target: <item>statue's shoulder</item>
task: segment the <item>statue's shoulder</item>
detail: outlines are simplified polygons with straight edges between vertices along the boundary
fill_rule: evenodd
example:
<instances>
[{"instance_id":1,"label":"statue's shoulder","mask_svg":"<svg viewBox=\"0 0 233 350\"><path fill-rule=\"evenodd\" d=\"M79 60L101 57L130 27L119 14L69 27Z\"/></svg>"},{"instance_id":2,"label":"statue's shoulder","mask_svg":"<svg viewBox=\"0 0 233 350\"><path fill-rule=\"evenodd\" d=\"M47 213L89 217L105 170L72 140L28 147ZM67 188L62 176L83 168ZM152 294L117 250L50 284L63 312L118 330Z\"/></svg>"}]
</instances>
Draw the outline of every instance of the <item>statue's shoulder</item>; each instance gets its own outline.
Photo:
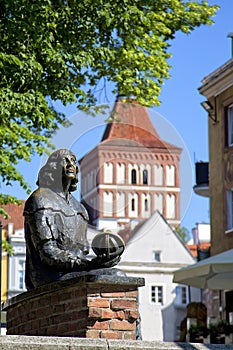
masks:
<instances>
[{"instance_id":1,"label":"statue's shoulder","mask_svg":"<svg viewBox=\"0 0 233 350\"><path fill-rule=\"evenodd\" d=\"M84 218L84 219L88 221L89 220L89 216L87 211L83 204L76 200L74 196L72 195L70 195L70 202L73 208L76 212L76 213L81 214Z\"/></svg>"},{"instance_id":2,"label":"statue's shoulder","mask_svg":"<svg viewBox=\"0 0 233 350\"><path fill-rule=\"evenodd\" d=\"M58 196L55 192L48 188L46 188L40 187L32 193L25 203L24 215L32 213L42 209L52 209L54 210L59 209L58 206Z\"/></svg>"},{"instance_id":3,"label":"statue's shoulder","mask_svg":"<svg viewBox=\"0 0 233 350\"><path fill-rule=\"evenodd\" d=\"M88 222L89 218L86 208L70 194L70 206L55 192L49 188L40 187L32 193L25 203L24 216L29 216L39 210L49 209L53 211L60 212L64 213L67 216L72 216L76 213L81 215Z\"/></svg>"}]
</instances>

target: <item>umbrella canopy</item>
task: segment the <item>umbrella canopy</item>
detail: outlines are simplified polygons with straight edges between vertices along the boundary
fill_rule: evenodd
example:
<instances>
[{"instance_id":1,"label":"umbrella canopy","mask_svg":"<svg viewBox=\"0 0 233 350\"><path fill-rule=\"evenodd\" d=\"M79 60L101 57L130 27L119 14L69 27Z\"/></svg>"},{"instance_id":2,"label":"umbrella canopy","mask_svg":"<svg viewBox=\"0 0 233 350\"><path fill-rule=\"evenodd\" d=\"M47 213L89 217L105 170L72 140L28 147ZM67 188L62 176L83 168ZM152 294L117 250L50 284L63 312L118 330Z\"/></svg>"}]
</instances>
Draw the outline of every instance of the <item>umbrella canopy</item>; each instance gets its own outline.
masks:
<instances>
[{"instance_id":1,"label":"umbrella canopy","mask_svg":"<svg viewBox=\"0 0 233 350\"><path fill-rule=\"evenodd\" d=\"M199 288L207 288L217 290L233 289L233 249L232 249L219 254L203 260L199 262L194 264L178 270L174 272L173 282L187 285Z\"/></svg>"}]
</instances>

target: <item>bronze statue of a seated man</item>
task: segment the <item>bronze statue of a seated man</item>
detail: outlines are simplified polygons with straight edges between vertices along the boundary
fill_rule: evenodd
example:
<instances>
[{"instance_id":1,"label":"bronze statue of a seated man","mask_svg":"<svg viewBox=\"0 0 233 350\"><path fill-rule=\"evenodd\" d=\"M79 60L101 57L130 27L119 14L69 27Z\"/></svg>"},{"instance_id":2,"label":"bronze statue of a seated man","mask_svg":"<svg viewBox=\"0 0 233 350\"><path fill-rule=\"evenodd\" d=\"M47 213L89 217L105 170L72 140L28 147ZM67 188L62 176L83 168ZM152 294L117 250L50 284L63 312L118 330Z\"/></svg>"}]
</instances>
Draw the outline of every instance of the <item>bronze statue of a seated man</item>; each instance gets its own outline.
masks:
<instances>
[{"instance_id":1,"label":"bronze statue of a seated man","mask_svg":"<svg viewBox=\"0 0 233 350\"><path fill-rule=\"evenodd\" d=\"M84 206L73 197L70 192L76 190L78 179L78 168L75 155L71 151L62 149L52 153L47 162L40 170L37 183L38 187L31 195L26 202L24 211L25 221L26 255L26 274L25 281L27 289L30 290L40 286L63 278L67 273L112 267L119 262L119 253L99 257L97 256L90 260L87 256L89 252L89 245L87 241L87 230L88 214Z\"/></svg>"}]
</instances>

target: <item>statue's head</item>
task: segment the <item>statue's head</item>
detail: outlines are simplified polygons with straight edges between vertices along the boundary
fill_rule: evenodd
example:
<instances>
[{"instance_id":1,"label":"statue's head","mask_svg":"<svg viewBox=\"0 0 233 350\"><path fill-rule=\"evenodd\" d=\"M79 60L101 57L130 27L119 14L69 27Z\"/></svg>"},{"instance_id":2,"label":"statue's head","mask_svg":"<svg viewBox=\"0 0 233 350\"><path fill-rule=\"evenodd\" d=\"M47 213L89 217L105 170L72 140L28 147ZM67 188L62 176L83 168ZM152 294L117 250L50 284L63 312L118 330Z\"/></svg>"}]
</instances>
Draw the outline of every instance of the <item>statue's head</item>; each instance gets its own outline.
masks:
<instances>
[{"instance_id":1,"label":"statue's head","mask_svg":"<svg viewBox=\"0 0 233 350\"><path fill-rule=\"evenodd\" d=\"M65 149L59 149L52 153L49 157L45 165L40 169L37 182L38 186L43 187L55 188L59 189L63 187L65 181L70 183L69 192L75 191L77 188L78 177L78 173L79 169L76 163L76 157L74 153L69 150Z\"/></svg>"}]
</instances>

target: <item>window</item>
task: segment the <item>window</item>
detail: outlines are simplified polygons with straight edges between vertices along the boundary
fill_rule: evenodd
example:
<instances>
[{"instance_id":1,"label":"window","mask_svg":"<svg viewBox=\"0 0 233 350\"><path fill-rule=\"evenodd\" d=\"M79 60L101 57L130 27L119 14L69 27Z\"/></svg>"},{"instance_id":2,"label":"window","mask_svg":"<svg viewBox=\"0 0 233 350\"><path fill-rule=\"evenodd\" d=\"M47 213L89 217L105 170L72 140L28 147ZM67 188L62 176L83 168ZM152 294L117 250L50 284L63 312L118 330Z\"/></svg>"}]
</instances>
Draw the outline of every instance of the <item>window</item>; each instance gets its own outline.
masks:
<instances>
[{"instance_id":1,"label":"window","mask_svg":"<svg viewBox=\"0 0 233 350\"><path fill-rule=\"evenodd\" d=\"M151 303L156 304L162 305L164 304L163 295L163 286L153 285L151 285L150 295L150 299Z\"/></svg>"},{"instance_id":2,"label":"window","mask_svg":"<svg viewBox=\"0 0 233 350\"><path fill-rule=\"evenodd\" d=\"M162 165L155 165L154 169L155 181L155 185L160 186L164 185L163 184L163 169Z\"/></svg>"},{"instance_id":3,"label":"window","mask_svg":"<svg viewBox=\"0 0 233 350\"><path fill-rule=\"evenodd\" d=\"M226 226L227 231L233 229L233 189L231 189L226 192L227 216L227 228Z\"/></svg>"},{"instance_id":4,"label":"window","mask_svg":"<svg viewBox=\"0 0 233 350\"><path fill-rule=\"evenodd\" d=\"M175 219L176 215L176 199L175 195L171 194L168 194L166 197L166 204L167 218L171 219Z\"/></svg>"},{"instance_id":5,"label":"window","mask_svg":"<svg viewBox=\"0 0 233 350\"><path fill-rule=\"evenodd\" d=\"M166 165L166 178L167 186L175 186L175 166L173 165Z\"/></svg>"},{"instance_id":6,"label":"window","mask_svg":"<svg viewBox=\"0 0 233 350\"><path fill-rule=\"evenodd\" d=\"M132 198L131 203L131 210L134 211L135 211L135 200L136 199Z\"/></svg>"},{"instance_id":7,"label":"window","mask_svg":"<svg viewBox=\"0 0 233 350\"><path fill-rule=\"evenodd\" d=\"M125 194L120 192L117 192L116 201L116 216L119 217L124 217L125 215L125 205L126 207L125 198Z\"/></svg>"},{"instance_id":8,"label":"window","mask_svg":"<svg viewBox=\"0 0 233 350\"><path fill-rule=\"evenodd\" d=\"M232 146L233 144L233 105L232 105L228 107L227 112L227 132L228 146Z\"/></svg>"},{"instance_id":9,"label":"window","mask_svg":"<svg viewBox=\"0 0 233 350\"><path fill-rule=\"evenodd\" d=\"M158 210L162 215L163 213L163 200L164 202L163 194L158 193L154 195L156 196L154 198L155 204L155 210Z\"/></svg>"},{"instance_id":10,"label":"window","mask_svg":"<svg viewBox=\"0 0 233 350\"><path fill-rule=\"evenodd\" d=\"M187 287L185 286L177 286L176 289L176 296L175 303L178 305L187 305L188 303L188 296Z\"/></svg>"},{"instance_id":11,"label":"window","mask_svg":"<svg viewBox=\"0 0 233 350\"><path fill-rule=\"evenodd\" d=\"M125 165L121 163L117 163L116 172L117 178L116 180L118 184L124 184L125 182Z\"/></svg>"},{"instance_id":12,"label":"window","mask_svg":"<svg viewBox=\"0 0 233 350\"><path fill-rule=\"evenodd\" d=\"M147 170L143 170L143 184L148 184L148 171Z\"/></svg>"},{"instance_id":13,"label":"window","mask_svg":"<svg viewBox=\"0 0 233 350\"><path fill-rule=\"evenodd\" d=\"M111 192L104 192L103 195L103 215L106 216L111 217L113 214L113 193Z\"/></svg>"},{"instance_id":14,"label":"window","mask_svg":"<svg viewBox=\"0 0 233 350\"><path fill-rule=\"evenodd\" d=\"M159 251L154 251L153 254L153 260L156 262L160 262L161 260L161 252Z\"/></svg>"},{"instance_id":15,"label":"window","mask_svg":"<svg viewBox=\"0 0 233 350\"><path fill-rule=\"evenodd\" d=\"M113 183L113 163L110 163L106 162L105 164L104 162L104 183Z\"/></svg>"},{"instance_id":16,"label":"window","mask_svg":"<svg viewBox=\"0 0 233 350\"><path fill-rule=\"evenodd\" d=\"M137 174L135 169L132 169L131 174L131 182L132 184L136 184L137 182Z\"/></svg>"},{"instance_id":17,"label":"window","mask_svg":"<svg viewBox=\"0 0 233 350\"><path fill-rule=\"evenodd\" d=\"M19 289L24 289L24 283L25 267L25 261L21 260L20 260L18 264L18 283Z\"/></svg>"},{"instance_id":18,"label":"window","mask_svg":"<svg viewBox=\"0 0 233 350\"><path fill-rule=\"evenodd\" d=\"M150 210L148 208L148 199L146 198L144 202L145 211L146 211Z\"/></svg>"}]
</instances>

